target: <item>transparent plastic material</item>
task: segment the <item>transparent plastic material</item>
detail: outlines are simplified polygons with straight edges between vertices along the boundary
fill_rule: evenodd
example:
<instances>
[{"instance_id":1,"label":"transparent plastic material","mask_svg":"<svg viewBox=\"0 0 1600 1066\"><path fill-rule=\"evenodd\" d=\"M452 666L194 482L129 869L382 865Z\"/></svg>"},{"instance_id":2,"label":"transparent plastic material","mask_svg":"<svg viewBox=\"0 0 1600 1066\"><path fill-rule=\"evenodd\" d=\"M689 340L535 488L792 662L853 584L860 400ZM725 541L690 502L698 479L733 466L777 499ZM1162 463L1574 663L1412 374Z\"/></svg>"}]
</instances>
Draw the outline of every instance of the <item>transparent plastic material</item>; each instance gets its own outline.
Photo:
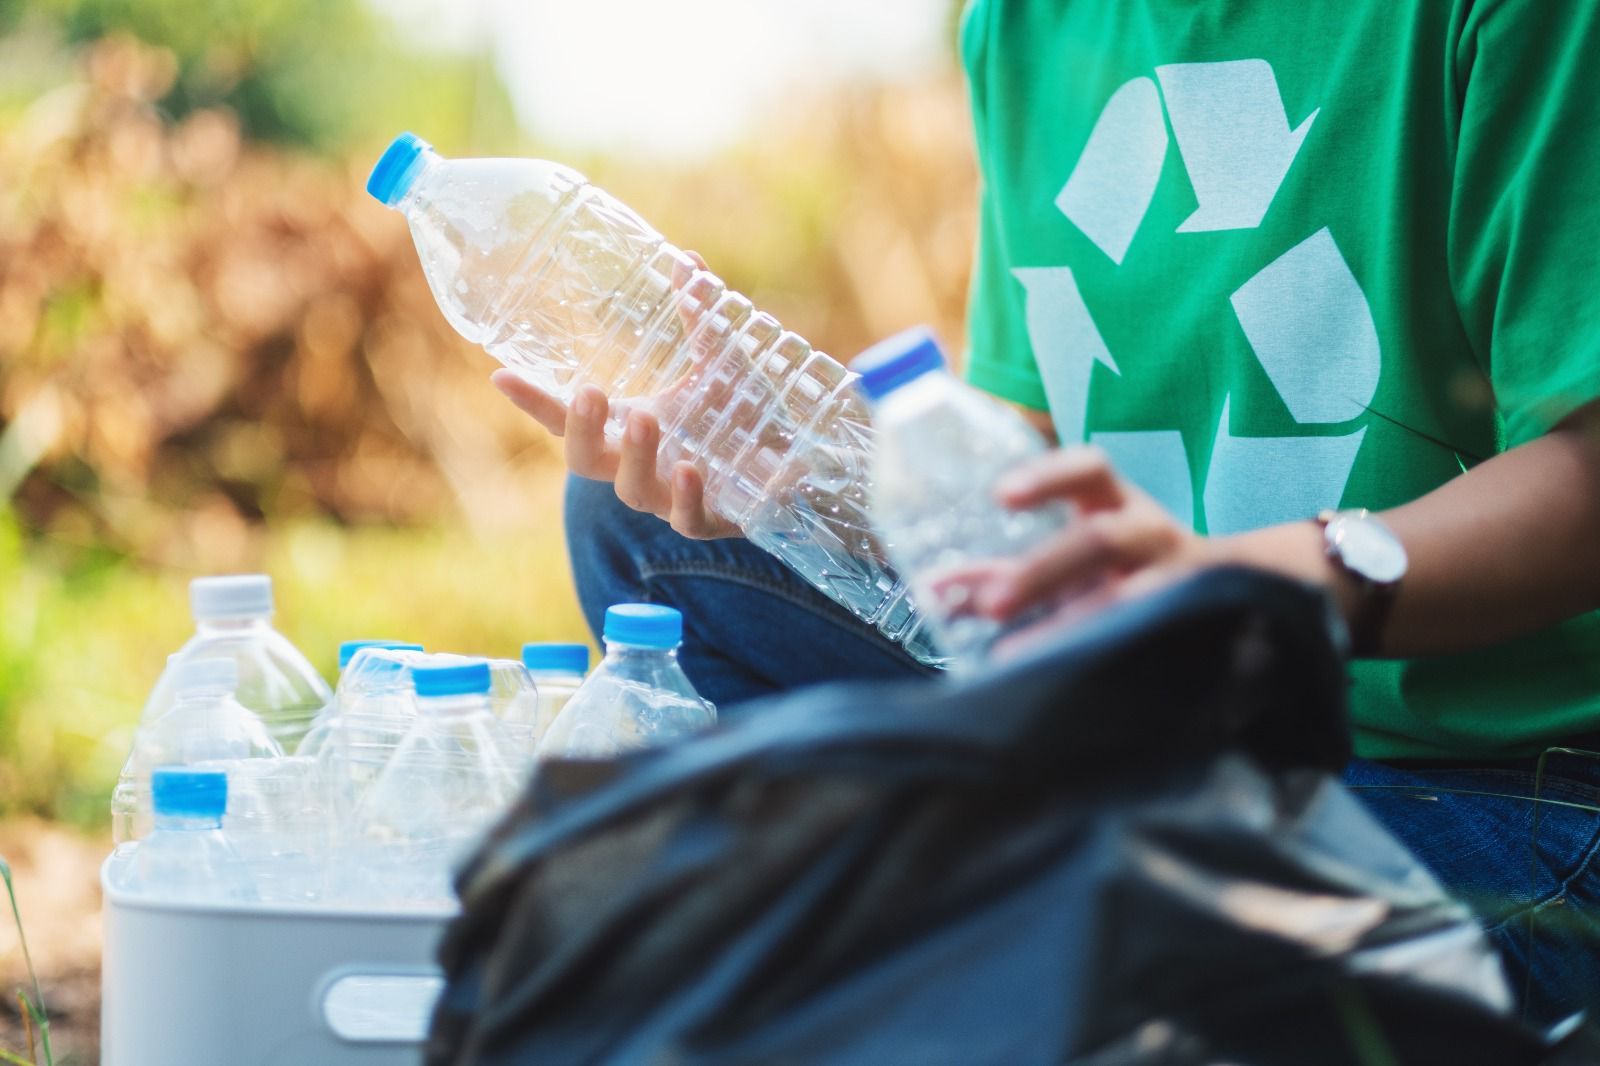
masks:
<instances>
[{"instance_id":1,"label":"transparent plastic material","mask_svg":"<svg viewBox=\"0 0 1600 1066\"><path fill-rule=\"evenodd\" d=\"M141 728L136 735L134 747L124 767L116 798L126 803L126 809L117 811L121 819L118 828L127 834L117 839L120 847L147 836L153 824L151 804L151 774L157 767L281 759L283 752L256 714L242 706L233 696L231 680L234 674L229 660L195 659L186 664L169 665L169 672L174 674L214 665L228 667L229 685L184 683L180 677L172 681L174 696L171 708L148 727Z\"/></svg>"},{"instance_id":2,"label":"transparent plastic material","mask_svg":"<svg viewBox=\"0 0 1600 1066\"><path fill-rule=\"evenodd\" d=\"M295 751L316 716L332 698L332 691L304 656L271 625L269 613L231 617L212 617L197 621L197 633L171 658L145 705L136 734L135 749L121 775L112 799L113 837L120 845L138 839L149 829L148 793L140 791L136 761L139 739L175 705L174 673L184 661L197 658L230 658L238 665L238 680L233 699L256 715L282 751Z\"/></svg>"},{"instance_id":3,"label":"transparent plastic material","mask_svg":"<svg viewBox=\"0 0 1600 1066\"><path fill-rule=\"evenodd\" d=\"M427 149L417 174L395 206L407 219L434 297L453 327L524 378L565 401L582 381L596 383L618 402L607 431L620 435L623 408L649 407L662 423L661 471L684 459L703 471L709 505L825 593L925 662L938 662L904 586L890 569L868 521L872 435L870 419L848 371L702 269L625 206L568 168L538 160L492 159L445 160Z\"/></svg>"},{"instance_id":4,"label":"transparent plastic material","mask_svg":"<svg viewBox=\"0 0 1600 1066\"><path fill-rule=\"evenodd\" d=\"M511 803L520 789L522 756L493 713L486 694L418 698L418 714L383 770L354 810L348 848L352 861L342 865L347 879L335 889L338 895L391 904L436 904L453 899L450 880L452 869L488 827Z\"/></svg>"},{"instance_id":5,"label":"transparent plastic material","mask_svg":"<svg viewBox=\"0 0 1600 1066\"><path fill-rule=\"evenodd\" d=\"M507 659L490 659L491 676L490 707L505 733L513 742L513 756L520 758L520 769L531 765L539 737L537 729L540 705L538 682L521 662Z\"/></svg>"},{"instance_id":6,"label":"transparent plastic material","mask_svg":"<svg viewBox=\"0 0 1600 1066\"><path fill-rule=\"evenodd\" d=\"M118 888L142 897L177 902L251 902L259 898L248 868L222 831L220 819L213 815L156 814L153 832L132 852L114 866Z\"/></svg>"},{"instance_id":7,"label":"transparent plastic material","mask_svg":"<svg viewBox=\"0 0 1600 1066\"><path fill-rule=\"evenodd\" d=\"M966 563L1021 554L1064 526L1070 512L1059 504L1028 511L1009 511L994 499L997 481L1020 462L1046 451L1047 443L1015 410L939 370L925 372L878 399L874 416L879 432L874 466L873 514L892 561L909 579L938 644L958 668L980 663L997 640L1032 619L1022 619L1006 627L969 612L959 587L935 591L939 577Z\"/></svg>"},{"instance_id":8,"label":"transparent plastic material","mask_svg":"<svg viewBox=\"0 0 1600 1066\"><path fill-rule=\"evenodd\" d=\"M536 749L554 722L583 684L586 675L575 671L557 670L529 670L537 687L537 699L532 732Z\"/></svg>"},{"instance_id":9,"label":"transparent plastic material","mask_svg":"<svg viewBox=\"0 0 1600 1066\"><path fill-rule=\"evenodd\" d=\"M295 756L212 764L228 774L228 809L223 821L224 832L249 871L259 897L263 902L306 903L319 899L323 893L329 846L329 828L316 777L317 764L310 757Z\"/></svg>"},{"instance_id":10,"label":"transparent plastic material","mask_svg":"<svg viewBox=\"0 0 1600 1066\"><path fill-rule=\"evenodd\" d=\"M631 751L668 744L716 725L716 707L697 693L678 663L676 648L651 648L606 641L606 655L547 730L539 749L540 758L606 759Z\"/></svg>"},{"instance_id":11,"label":"transparent plastic material","mask_svg":"<svg viewBox=\"0 0 1600 1066\"><path fill-rule=\"evenodd\" d=\"M418 714L411 673L412 667L431 661L433 657L414 651L368 648L357 653L341 676L334 702L303 742L300 752L314 760L319 799L327 822L325 833L330 849L325 880L326 890L335 895L349 895L361 881L358 867L363 858L357 851L345 846L352 836L355 813L409 731Z\"/></svg>"},{"instance_id":12,"label":"transparent plastic material","mask_svg":"<svg viewBox=\"0 0 1600 1066\"><path fill-rule=\"evenodd\" d=\"M296 754L320 758L329 738L342 719L366 716L408 723L416 712L409 671L411 665L428 661L429 655L420 651L369 646L357 652L341 674L332 699L302 740Z\"/></svg>"}]
</instances>

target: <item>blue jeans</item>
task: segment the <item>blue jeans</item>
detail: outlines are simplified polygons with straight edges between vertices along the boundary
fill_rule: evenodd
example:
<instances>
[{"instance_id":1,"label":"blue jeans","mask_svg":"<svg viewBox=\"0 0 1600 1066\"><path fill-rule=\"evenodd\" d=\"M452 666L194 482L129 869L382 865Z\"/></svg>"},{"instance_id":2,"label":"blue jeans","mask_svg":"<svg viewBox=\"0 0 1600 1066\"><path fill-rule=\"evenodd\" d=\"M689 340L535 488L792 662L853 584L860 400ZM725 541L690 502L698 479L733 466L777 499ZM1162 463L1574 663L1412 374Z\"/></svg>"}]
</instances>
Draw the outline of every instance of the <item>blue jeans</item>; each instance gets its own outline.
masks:
<instances>
[{"instance_id":1,"label":"blue jeans","mask_svg":"<svg viewBox=\"0 0 1600 1066\"><path fill-rule=\"evenodd\" d=\"M1600 815L1588 808L1600 807L1600 758L1552 757L1537 793L1532 762L1494 766L1412 768L1355 760L1346 770L1345 781L1379 818L1455 895L1474 907L1501 953L1530 1020L1549 1024L1584 1006L1600 1011ZM681 538L665 522L622 506L609 484L572 478L565 495L567 540L581 605L591 628L598 636L606 606L621 602L666 602L685 612L682 665L699 692L722 709L765 695L824 681L914 678L932 673L804 582L771 556L740 539L700 542Z\"/></svg>"}]
</instances>

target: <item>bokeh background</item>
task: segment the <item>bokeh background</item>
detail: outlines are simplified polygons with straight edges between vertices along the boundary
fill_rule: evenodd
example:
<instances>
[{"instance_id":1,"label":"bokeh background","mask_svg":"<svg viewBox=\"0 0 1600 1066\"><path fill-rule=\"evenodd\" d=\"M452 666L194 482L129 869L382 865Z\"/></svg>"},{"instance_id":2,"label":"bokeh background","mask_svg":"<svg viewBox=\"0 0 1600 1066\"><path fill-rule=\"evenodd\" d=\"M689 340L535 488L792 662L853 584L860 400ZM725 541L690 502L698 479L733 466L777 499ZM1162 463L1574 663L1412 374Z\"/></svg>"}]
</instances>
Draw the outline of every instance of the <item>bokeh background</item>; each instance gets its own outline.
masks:
<instances>
[{"instance_id":1,"label":"bokeh background","mask_svg":"<svg viewBox=\"0 0 1600 1066\"><path fill-rule=\"evenodd\" d=\"M401 219L369 200L362 188L369 165L396 131L413 129L447 153L555 156L582 169L819 347L845 358L887 333L923 321L959 338L975 218L970 133L954 43L958 4L945 0L683 0L0 0L0 847L18 866L23 907L47 981L81 970L81 996L64 984L51 1007L90 1029L73 1054L93 1061L91 970L98 946L92 864L105 849L106 802L148 688L191 629L184 586L194 574L264 570L276 579L280 628L331 676L337 641L356 636L406 637L440 650L509 655L526 639L587 639L571 591L560 526L560 463L556 447L487 385L493 361L452 334L431 300ZM6 965L15 963L14 937L0 934Z\"/></svg>"}]
</instances>

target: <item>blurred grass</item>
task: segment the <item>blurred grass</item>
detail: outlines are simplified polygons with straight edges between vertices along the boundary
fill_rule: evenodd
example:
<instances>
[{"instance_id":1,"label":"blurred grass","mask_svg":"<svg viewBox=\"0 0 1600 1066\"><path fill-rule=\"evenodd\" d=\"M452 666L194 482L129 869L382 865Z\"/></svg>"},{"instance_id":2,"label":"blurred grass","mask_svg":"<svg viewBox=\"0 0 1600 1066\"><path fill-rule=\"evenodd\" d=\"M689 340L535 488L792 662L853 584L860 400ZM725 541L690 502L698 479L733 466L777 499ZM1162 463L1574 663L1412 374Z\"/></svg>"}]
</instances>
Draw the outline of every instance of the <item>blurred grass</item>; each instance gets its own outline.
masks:
<instances>
[{"instance_id":1,"label":"blurred grass","mask_svg":"<svg viewBox=\"0 0 1600 1066\"><path fill-rule=\"evenodd\" d=\"M143 701L166 659L192 632L187 603L188 571L155 567L57 543L28 543L13 516L0 510L0 753L0 793L9 808L45 812L86 827L103 825L111 787L126 755ZM259 568L274 576L278 626L331 681L336 675L336 645L345 638L392 637L419 641L432 650L514 657L525 640L589 640L571 586L558 518L559 482L553 478L539 492L551 501L548 517L517 532L481 536L463 528L342 527L307 520L275 527L260 540Z\"/></svg>"}]
</instances>

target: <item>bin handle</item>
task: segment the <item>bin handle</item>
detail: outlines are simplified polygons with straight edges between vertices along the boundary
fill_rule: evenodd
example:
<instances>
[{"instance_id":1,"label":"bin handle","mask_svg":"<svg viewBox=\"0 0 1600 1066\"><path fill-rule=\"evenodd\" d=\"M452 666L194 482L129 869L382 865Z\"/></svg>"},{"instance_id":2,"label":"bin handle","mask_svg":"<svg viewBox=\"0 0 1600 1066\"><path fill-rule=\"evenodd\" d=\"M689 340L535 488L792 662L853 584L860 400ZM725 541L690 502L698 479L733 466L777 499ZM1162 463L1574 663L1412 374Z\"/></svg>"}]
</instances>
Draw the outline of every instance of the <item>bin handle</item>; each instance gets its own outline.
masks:
<instances>
[{"instance_id":1,"label":"bin handle","mask_svg":"<svg viewBox=\"0 0 1600 1066\"><path fill-rule=\"evenodd\" d=\"M426 968L374 965L352 965L331 971L318 985L313 998L313 1015L335 1038L348 1044L420 1044L426 1037L434 1007L446 984L441 971L433 967Z\"/></svg>"}]
</instances>

